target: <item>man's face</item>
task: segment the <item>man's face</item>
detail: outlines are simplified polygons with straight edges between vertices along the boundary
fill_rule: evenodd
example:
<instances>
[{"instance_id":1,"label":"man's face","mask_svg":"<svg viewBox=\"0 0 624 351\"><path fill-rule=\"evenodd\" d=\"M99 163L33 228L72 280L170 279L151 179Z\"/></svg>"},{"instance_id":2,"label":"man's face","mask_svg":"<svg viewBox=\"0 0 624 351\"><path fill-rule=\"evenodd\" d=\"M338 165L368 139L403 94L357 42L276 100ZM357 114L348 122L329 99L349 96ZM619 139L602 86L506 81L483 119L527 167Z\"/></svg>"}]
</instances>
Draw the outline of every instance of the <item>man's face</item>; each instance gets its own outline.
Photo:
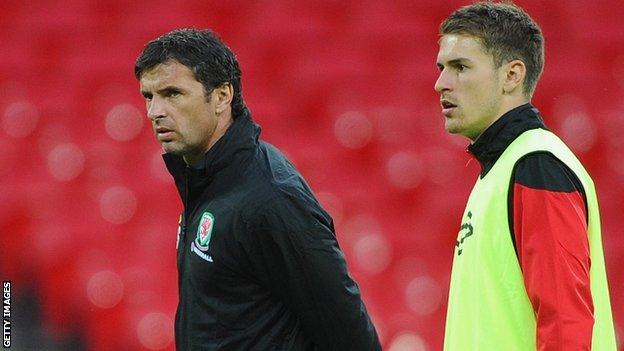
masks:
<instances>
[{"instance_id":1,"label":"man's face","mask_svg":"<svg viewBox=\"0 0 624 351\"><path fill-rule=\"evenodd\" d=\"M442 36L440 42L440 48L437 58L437 64L440 70L440 74L435 84L435 90L440 93L442 112L445 118L445 127L448 132L464 135L474 141L481 133L501 115L501 105L503 93L502 78L503 70L495 68L492 56L485 52L479 40L474 36L459 34L449 34Z\"/></svg>"},{"instance_id":2,"label":"man's face","mask_svg":"<svg viewBox=\"0 0 624 351\"><path fill-rule=\"evenodd\" d=\"M187 160L197 160L214 144L213 135L217 126L217 119L212 94L207 97L202 83L196 80L192 71L186 66L175 60L169 60L146 71L141 75L140 82L141 93L145 97L148 117L151 121L155 135L166 152L182 156Z\"/></svg>"}]
</instances>

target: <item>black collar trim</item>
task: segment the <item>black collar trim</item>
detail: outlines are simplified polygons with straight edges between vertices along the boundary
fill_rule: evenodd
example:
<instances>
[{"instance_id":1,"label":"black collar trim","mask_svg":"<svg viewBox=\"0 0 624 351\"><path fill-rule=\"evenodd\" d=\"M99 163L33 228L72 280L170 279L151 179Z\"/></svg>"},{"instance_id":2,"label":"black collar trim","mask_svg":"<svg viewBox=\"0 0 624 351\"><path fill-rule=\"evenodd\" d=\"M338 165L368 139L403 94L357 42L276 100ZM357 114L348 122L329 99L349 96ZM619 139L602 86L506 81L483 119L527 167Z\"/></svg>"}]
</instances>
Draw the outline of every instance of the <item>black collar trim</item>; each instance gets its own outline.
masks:
<instances>
[{"instance_id":1,"label":"black collar trim","mask_svg":"<svg viewBox=\"0 0 624 351\"><path fill-rule=\"evenodd\" d=\"M510 110L497 120L481 134L474 143L468 146L467 151L477 159L481 166L481 172L480 177L483 178L489 171L508 146L520 135L528 130L540 128L547 129L538 111L532 104L528 103Z\"/></svg>"},{"instance_id":2,"label":"black collar trim","mask_svg":"<svg viewBox=\"0 0 624 351\"><path fill-rule=\"evenodd\" d=\"M163 158L169 171L177 181L187 172L192 183L194 179L199 182L209 182L212 177L221 170L233 163L241 152L248 150L254 149L258 146L261 129L260 126L254 123L249 112L247 112L235 119L224 135L217 141L205 155L198 166L194 167L189 167L185 162L181 156L165 153Z\"/></svg>"}]
</instances>

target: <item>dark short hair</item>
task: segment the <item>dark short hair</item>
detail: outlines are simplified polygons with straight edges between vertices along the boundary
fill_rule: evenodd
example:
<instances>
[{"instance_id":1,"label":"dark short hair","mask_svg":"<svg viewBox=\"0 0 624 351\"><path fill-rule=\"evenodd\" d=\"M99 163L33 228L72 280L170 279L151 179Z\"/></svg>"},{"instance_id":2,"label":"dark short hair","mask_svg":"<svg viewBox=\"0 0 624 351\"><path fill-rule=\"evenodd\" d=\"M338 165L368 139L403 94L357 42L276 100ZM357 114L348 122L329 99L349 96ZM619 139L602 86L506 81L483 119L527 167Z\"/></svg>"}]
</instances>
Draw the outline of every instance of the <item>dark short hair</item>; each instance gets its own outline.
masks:
<instances>
[{"instance_id":1,"label":"dark short hair","mask_svg":"<svg viewBox=\"0 0 624 351\"><path fill-rule=\"evenodd\" d=\"M447 17L440 26L439 30L441 35L452 34L467 34L478 38L488 54L492 55L494 63L497 68L506 63L516 59L521 60L526 65L526 75L523 87L523 93L530 98L534 91L544 66L544 39L540 28L534 20L520 7L510 2L502 3L495 3L487 1L477 3L460 8Z\"/></svg>"},{"instance_id":2,"label":"dark short hair","mask_svg":"<svg viewBox=\"0 0 624 351\"><path fill-rule=\"evenodd\" d=\"M188 67L194 73L195 79L203 84L206 93L226 83L232 84L234 95L231 103L233 119L246 112L247 108L242 97L241 76L241 70L234 54L212 30L182 29L177 29L148 42L136 61L134 70L136 78L140 79L143 72L170 60L175 60Z\"/></svg>"}]
</instances>

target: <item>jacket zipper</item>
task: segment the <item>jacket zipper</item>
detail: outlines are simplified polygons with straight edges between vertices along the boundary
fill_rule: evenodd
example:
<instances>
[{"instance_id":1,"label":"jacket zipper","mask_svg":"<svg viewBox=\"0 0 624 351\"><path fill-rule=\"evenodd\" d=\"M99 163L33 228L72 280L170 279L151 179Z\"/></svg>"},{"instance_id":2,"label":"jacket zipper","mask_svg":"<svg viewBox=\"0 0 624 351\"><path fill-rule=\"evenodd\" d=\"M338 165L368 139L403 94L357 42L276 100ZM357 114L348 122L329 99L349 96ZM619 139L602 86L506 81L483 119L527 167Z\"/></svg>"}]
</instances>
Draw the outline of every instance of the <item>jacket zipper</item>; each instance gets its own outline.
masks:
<instances>
[{"instance_id":1,"label":"jacket zipper","mask_svg":"<svg viewBox=\"0 0 624 351\"><path fill-rule=\"evenodd\" d=\"M178 267L180 279L180 290L181 288L185 269L184 264L186 254L187 246L186 236L188 219L188 209L189 179L188 172L189 171L185 170L185 195L183 201L183 212L182 225L180 237L181 245L179 255L179 267Z\"/></svg>"},{"instance_id":2,"label":"jacket zipper","mask_svg":"<svg viewBox=\"0 0 624 351\"><path fill-rule=\"evenodd\" d=\"M187 220L188 215L187 214L188 205L189 187L188 183L189 183L188 171L185 170L185 195L183 203L183 212L182 233L182 238L180 239L185 239L186 236Z\"/></svg>"}]
</instances>

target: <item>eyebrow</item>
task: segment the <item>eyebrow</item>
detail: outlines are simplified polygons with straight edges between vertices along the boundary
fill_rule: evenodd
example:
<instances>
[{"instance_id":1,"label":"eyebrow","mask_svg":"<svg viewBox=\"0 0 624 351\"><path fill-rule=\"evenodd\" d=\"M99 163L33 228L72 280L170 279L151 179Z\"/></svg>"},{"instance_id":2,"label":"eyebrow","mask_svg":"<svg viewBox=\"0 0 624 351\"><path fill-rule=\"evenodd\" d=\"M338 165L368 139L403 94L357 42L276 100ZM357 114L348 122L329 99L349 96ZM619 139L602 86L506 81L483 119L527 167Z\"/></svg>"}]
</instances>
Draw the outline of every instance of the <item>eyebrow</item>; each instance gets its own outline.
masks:
<instances>
[{"instance_id":1,"label":"eyebrow","mask_svg":"<svg viewBox=\"0 0 624 351\"><path fill-rule=\"evenodd\" d=\"M183 90L182 88L175 86L167 86L165 87L160 89L156 92L159 94L176 91L174 92L182 92Z\"/></svg>"},{"instance_id":2,"label":"eyebrow","mask_svg":"<svg viewBox=\"0 0 624 351\"><path fill-rule=\"evenodd\" d=\"M452 66L463 63L472 63L472 60L471 60L467 58L461 57L459 58L450 60L446 62L446 65ZM444 65L444 64L440 62L436 62L437 66Z\"/></svg>"},{"instance_id":3,"label":"eyebrow","mask_svg":"<svg viewBox=\"0 0 624 351\"><path fill-rule=\"evenodd\" d=\"M181 92L185 91L181 88L176 86L167 86L165 87L160 89L155 92L160 95L172 92ZM152 96L152 93L148 91L142 90L141 93L144 97Z\"/></svg>"}]
</instances>

